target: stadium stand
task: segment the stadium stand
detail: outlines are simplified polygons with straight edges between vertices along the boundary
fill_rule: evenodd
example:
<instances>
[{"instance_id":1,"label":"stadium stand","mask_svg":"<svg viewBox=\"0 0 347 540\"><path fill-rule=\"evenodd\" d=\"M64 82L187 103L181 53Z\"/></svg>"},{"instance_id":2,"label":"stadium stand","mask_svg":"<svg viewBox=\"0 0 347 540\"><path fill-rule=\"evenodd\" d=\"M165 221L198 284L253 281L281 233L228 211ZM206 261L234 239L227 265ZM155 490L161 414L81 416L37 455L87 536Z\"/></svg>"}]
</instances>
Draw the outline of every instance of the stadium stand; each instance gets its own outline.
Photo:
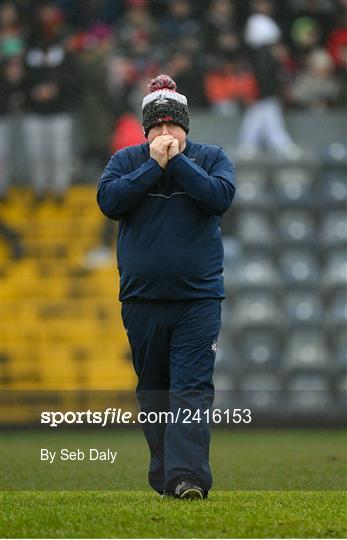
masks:
<instances>
[{"instance_id":1,"label":"stadium stand","mask_svg":"<svg viewBox=\"0 0 347 540\"><path fill-rule=\"evenodd\" d=\"M345 290L347 281L345 201L343 195L347 188L347 177L344 163L331 161L308 163L237 163L239 188L234 206L225 217L225 227L237 245L236 256L230 257L230 237L226 237L225 280L227 298L224 304L223 327L217 364L219 388L225 388L230 380L229 404L237 395L236 404L243 401L265 417L280 415L287 420L317 414L319 418L336 418L343 414L343 389L346 382L346 362L347 354L345 334L347 319Z\"/></svg>"},{"instance_id":2,"label":"stadium stand","mask_svg":"<svg viewBox=\"0 0 347 540\"><path fill-rule=\"evenodd\" d=\"M115 267L113 263L100 268L91 270L85 267L86 253L98 243L104 220L96 206L94 186L75 186L69 193L63 206L47 201L33 211L31 204L31 193L27 190L21 189L13 190L10 203L4 205L2 216L8 225L14 227L20 236L26 253L19 259L14 259L4 238L2 242L2 314L4 318L2 337L2 381L4 390L56 391L72 389L87 390L118 389L133 388L135 379L128 355L127 338L120 319L120 312L116 298L117 286Z\"/></svg>"}]
</instances>

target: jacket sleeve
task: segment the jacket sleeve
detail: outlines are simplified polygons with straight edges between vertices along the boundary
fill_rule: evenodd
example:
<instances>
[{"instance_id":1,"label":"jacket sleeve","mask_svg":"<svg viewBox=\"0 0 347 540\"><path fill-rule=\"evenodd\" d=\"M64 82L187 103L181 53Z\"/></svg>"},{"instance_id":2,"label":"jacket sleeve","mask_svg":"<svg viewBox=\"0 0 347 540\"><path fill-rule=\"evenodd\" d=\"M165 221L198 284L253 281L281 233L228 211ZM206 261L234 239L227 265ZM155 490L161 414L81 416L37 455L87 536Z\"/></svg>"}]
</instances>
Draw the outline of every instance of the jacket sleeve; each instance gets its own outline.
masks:
<instances>
[{"instance_id":1,"label":"jacket sleeve","mask_svg":"<svg viewBox=\"0 0 347 540\"><path fill-rule=\"evenodd\" d=\"M97 202L102 212L108 217L115 220L120 219L123 214L129 211L141 201L150 189L154 187L162 175L163 171L157 162L151 158L144 162L140 167L128 174L125 173L118 153L115 153L111 159L105 169L98 185L97 196Z\"/></svg>"},{"instance_id":2,"label":"jacket sleeve","mask_svg":"<svg viewBox=\"0 0 347 540\"><path fill-rule=\"evenodd\" d=\"M204 209L211 214L220 215L224 213L229 207L233 199L236 190L234 185L235 177L234 167L222 148L220 148L211 169L208 174L206 171L183 154L179 154L170 160L168 165L175 176L176 181L178 182L182 189Z\"/></svg>"}]
</instances>

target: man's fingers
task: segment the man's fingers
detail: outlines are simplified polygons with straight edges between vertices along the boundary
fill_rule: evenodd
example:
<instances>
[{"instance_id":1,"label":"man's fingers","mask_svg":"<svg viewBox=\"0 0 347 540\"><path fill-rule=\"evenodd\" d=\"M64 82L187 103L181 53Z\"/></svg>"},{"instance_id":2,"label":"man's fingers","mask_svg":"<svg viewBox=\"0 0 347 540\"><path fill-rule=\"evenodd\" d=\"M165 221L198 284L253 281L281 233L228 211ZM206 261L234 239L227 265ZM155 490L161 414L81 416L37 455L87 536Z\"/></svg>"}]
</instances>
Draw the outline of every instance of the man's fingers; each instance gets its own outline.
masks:
<instances>
[{"instance_id":1,"label":"man's fingers","mask_svg":"<svg viewBox=\"0 0 347 540\"><path fill-rule=\"evenodd\" d=\"M163 141L162 144L163 146L167 147L171 145L175 140L176 139L172 139L172 140Z\"/></svg>"},{"instance_id":2,"label":"man's fingers","mask_svg":"<svg viewBox=\"0 0 347 540\"><path fill-rule=\"evenodd\" d=\"M160 135L155 138L153 142L155 141L158 142L162 142L168 140L172 140L175 138L171 135Z\"/></svg>"}]
</instances>

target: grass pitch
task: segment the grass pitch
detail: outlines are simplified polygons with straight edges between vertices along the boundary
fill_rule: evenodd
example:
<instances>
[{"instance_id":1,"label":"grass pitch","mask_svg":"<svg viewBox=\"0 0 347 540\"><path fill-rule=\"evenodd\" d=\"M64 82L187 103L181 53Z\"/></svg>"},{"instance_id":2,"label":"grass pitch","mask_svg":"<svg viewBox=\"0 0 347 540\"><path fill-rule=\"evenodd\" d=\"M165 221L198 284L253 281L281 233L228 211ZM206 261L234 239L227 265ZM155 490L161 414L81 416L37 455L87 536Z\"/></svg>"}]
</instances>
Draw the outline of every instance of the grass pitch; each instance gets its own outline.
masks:
<instances>
[{"instance_id":1,"label":"grass pitch","mask_svg":"<svg viewBox=\"0 0 347 540\"><path fill-rule=\"evenodd\" d=\"M347 536L346 512L346 440L342 431L317 430L313 431L286 430L215 431L212 438L211 463L214 475L214 487L207 501L163 500L146 486L148 453L142 432L108 431L103 434L102 445L116 448L119 452L119 463L112 471L117 483L109 482L110 469L101 465L92 467L74 462L51 469L36 462L36 451L43 443L52 444L49 437L37 432L7 433L3 439L3 482L1 532L3 538L149 538L209 538L294 537L343 538ZM88 432L60 432L59 447L76 448L76 439L80 448L86 448L94 442ZM84 491L74 489L74 485L67 480L79 469L76 478Z\"/></svg>"}]
</instances>

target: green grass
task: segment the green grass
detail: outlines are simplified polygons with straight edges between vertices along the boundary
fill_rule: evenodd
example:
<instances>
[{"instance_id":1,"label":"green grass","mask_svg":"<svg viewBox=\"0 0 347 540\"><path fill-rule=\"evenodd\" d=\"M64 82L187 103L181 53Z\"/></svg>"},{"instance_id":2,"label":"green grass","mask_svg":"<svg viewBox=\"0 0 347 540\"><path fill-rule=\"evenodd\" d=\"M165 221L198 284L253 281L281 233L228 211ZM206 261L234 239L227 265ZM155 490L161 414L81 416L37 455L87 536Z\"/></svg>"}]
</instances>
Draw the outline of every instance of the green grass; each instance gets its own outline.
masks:
<instances>
[{"instance_id":1,"label":"green grass","mask_svg":"<svg viewBox=\"0 0 347 540\"><path fill-rule=\"evenodd\" d=\"M2 508L3 514L3 537L32 538L105 538L191 537L195 538L224 537L228 538L247 537L267 538L276 537L293 537L344 538L347 532L343 516L347 497L338 492L225 492L212 492L209 501L192 501L162 500L154 494L146 492L40 492L6 493L3 498Z\"/></svg>"},{"instance_id":2,"label":"green grass","mask_svg":"<svg viewBox=\"0 0 347 540\"><path fill-rule=\"evenodd\" d=\"M318 430L285 430L217 431L212 436L211 463L214 476L214 487L207 501L190 501L164 500L148 488L146 480L148 453L142 433L112 430L92 435L87 432L59 432L45 434L36 432L9 432L3 439L3 452L2 467L4 491L2 495L2 537L31 538L91 538L178 537L183 538L236 537L282 538L293 537L343 538L347 536L346 514L346 440L342 431ZM40 446L60 448L110 447L119 451L119 462L113 466L104 464L95 466L82 462L60 463L53 467L39 462L37 452Z\"/></svg>"}]
</instances>

